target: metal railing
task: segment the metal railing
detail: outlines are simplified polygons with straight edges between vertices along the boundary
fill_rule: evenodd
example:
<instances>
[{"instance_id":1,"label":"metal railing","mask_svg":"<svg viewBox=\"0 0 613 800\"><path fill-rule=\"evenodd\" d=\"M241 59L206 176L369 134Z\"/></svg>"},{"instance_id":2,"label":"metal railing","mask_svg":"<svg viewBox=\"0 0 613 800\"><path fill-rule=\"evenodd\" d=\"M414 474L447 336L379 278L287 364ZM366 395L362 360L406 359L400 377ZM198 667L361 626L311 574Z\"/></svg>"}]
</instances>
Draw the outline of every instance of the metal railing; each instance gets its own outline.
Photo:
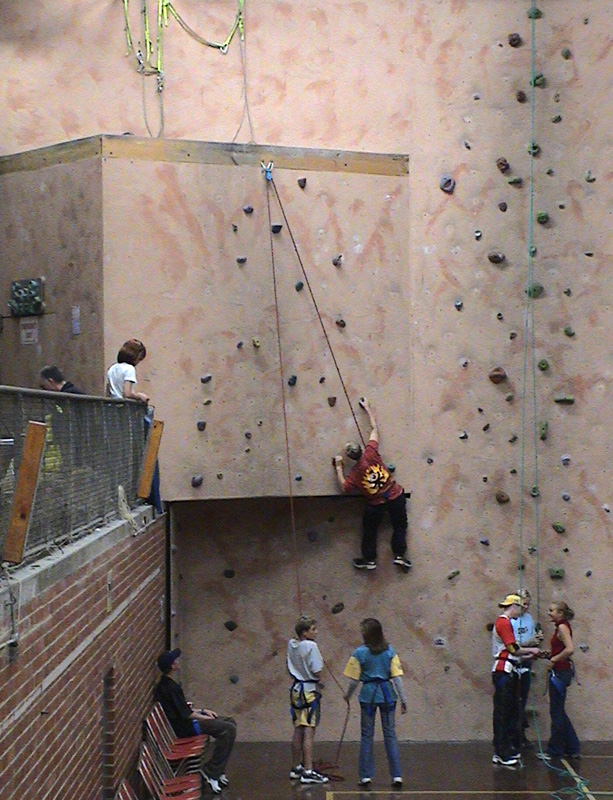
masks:
<instances>
[{"instance_id":1,"label":"metal railing","mask_svg":"<svg viewBox=\"0 0 613 800\"><path fill-rule=\"evenodd\" d=\"M143 404L132 401L0 386L0 554L3 549L28 421L45 422L48 430L26 544L26 559L80 536L119 516L118 487L123 487L129 507L138 505L137 491L145 446L145 418L147 410Z\"/></svg>"}]
</instances>

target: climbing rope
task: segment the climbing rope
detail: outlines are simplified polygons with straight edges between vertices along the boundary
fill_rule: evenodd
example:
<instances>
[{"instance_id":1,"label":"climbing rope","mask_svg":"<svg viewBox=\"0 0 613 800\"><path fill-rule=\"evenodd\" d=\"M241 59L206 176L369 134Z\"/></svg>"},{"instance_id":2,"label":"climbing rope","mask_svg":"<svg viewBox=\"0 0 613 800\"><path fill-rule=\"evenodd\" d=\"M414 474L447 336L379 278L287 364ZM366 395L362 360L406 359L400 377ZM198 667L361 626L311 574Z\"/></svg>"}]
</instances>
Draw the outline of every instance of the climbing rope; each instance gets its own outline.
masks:
<instances>
[{"instance_id":1,"label":"climbing rope","mask_svg":"<svg viewBox=\"0 0 613 800\"><path fill-rule=\"evenodd\" d=\"M271 176L270 182L274 191L286 226L299 264L316 312L338 376L355 424L363 446L366 446L366 442L361 430L352 404L336 358L334 352L330 339L327 332L305 268L301 257L278 191L274 180Z\"/></svg>"}]
</instances>

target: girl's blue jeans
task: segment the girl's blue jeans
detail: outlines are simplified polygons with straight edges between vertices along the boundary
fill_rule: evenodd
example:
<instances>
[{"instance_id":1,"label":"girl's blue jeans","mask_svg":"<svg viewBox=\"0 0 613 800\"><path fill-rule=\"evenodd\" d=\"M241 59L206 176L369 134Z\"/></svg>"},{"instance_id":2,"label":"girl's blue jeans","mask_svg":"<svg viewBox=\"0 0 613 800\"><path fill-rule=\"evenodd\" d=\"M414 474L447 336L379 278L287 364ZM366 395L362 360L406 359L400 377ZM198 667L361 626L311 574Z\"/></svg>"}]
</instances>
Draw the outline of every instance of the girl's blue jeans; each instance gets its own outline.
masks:
<instances>
[{"instance_id":1,"label":"girl's blue jeans","mask_svg":"<svg viewBox=\"0 0 613 800\"><path fill-rule=\"evenodd\" d=\"M376 712L379 710L388 764L391 778L401 777L400 760L395 728L395 716L396 704L373 705L361 704L361 738L359 760L359 778L374 778L375 768L373 752L373 746Z\"/></svg>"}]
</instances>

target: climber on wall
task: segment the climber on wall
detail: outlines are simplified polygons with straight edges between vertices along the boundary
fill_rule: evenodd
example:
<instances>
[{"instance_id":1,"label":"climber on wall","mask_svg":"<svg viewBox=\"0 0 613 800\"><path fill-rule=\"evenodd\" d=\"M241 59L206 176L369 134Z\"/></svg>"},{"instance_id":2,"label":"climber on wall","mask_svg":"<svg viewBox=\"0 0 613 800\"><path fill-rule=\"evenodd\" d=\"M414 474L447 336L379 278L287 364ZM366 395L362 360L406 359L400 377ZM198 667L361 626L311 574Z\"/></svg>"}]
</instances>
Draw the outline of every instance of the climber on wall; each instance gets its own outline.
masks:
<instances>
[{"instance_id":1,"label":"climber on wall","mask_svg":"<svg viewBox=\"0 0 613 800\"><path fill-rule=\"evenodd\" d=\"M377 422L366 398L361 398L359 402L361 408L367 413L372 430L364 451L358 442L348 442L345 447L345 456L357 462L345 478L343 468L343 457L339 454L332 459L340 489L344 493L358 492L366 496L367 502L363 518L363 529L361 546L362 556L353 560L354 568L372 570L376 569L378 528L386 509L389 514L393 529L391 543L394 563L406 572L412 567L411 561L406 557L407 546L406 537L408 525L405 493L403 487L396 482L383 462L379 453L379 436Z\"/></svg>"}]
</instances>

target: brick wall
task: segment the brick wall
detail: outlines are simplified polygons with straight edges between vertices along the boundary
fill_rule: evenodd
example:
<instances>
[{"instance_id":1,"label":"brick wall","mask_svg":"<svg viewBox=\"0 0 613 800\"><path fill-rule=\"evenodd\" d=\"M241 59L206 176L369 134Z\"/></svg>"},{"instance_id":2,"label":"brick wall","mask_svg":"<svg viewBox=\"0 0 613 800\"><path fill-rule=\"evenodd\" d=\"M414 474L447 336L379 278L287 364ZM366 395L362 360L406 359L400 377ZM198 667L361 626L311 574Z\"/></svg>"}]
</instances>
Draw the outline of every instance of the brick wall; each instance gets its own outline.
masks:
<instances>
[{"instance_id":1,"label":"brick wall","mask_svg":"<svg viewBox=\"0 0 613 800\"><path fill-rule=\"evenodd\" d=\"M117 535L92 558L74 559L61 576L21 605L18 623L19 643L15 658L9 659L9 648L3 648L0 659L0 781L5 799L41 800L78 797L82 800L110 797L122 777L133 771L141 734L141 720L151 704L152 689L158 676L154 660L164 646L164 519L157 520L134 538L127 530Z\"/></svg>"}]
</instances>

